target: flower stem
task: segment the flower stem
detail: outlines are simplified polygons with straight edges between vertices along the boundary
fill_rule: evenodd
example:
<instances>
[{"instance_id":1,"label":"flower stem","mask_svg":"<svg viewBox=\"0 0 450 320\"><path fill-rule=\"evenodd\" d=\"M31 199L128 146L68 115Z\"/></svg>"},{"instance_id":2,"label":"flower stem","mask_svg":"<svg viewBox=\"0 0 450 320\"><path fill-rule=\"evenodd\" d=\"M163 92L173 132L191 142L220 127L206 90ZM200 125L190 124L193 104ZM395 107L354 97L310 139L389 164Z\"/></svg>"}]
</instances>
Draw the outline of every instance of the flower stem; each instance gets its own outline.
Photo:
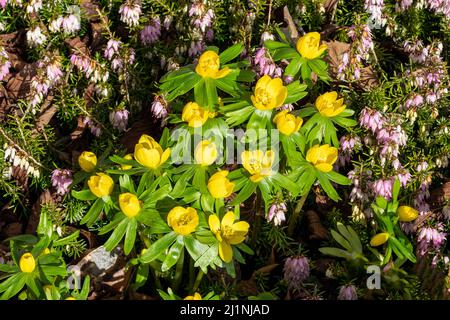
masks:
<instances>
[{"instance_id":1,"label":"flower stem","mask_svg":"<svg viewBox=\"0 0 450 320\"><path fill-rule=\"evenodd\" d=\"M200 268L199 271L195 280L195 282L192 288L192 293L195 293L197 290L199 286L204 274L202 270Z\"/></svg>"},{"instance_id":2,"label":"flower stem","mask_svg":"<svg viewBox=\"0 0 450 320\"><path fill-rule=\"evenodd\" d=\"M288 229L288 235L291 236L292 236L295 229L296 224L303 206L309 193L309 191L303 195L297 203L297 204L294 210L293 214L290 219Z\"/></svg>"},{"instance_id":3,"label":"flower stem","mask_svg":"<svg viewBox=\"0 0 450 320\"><path fill-rule=\"evenodd\" d=\"M177 291L181 281L181 277L183 273L184 257L184 250L182 250L178 261L176 265L176 272L174 277L173 286L174 290Z\"/></svg>"}]
</instances>

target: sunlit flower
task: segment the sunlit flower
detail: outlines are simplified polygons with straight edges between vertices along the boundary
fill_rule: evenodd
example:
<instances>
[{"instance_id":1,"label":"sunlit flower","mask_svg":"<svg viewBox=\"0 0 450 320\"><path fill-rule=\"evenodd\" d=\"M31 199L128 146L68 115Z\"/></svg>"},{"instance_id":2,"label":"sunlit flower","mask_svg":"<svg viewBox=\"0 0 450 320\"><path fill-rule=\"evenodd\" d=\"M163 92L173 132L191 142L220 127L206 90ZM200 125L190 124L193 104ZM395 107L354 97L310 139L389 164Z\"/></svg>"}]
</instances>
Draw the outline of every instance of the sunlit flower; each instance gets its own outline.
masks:
<instances>
[{"instance_id":1,"label":"sunlit flower","mask_svg":"<svg viewBox=\"0 0 450 320\"><path fill-rule=\"evenodd\" d=\"M220 66L220 60L219 56L216 52L212 51L205 51L199 58L199 60L195 70L200 76L205 77L209 77L215 79L222 78L229 74L231 70L227 67L223 68L224 69L219 70Z\"/></svg>"},{"instance_id":2,"label":"sunlit flower","mask_svg":"<svg viewBox=\"0 0 450 320\"><path fill-rule=\"evenodd\" d=\"M343 98L337 100L338 96L337 92L333 91L334 92L328 92L324 94L319 96L316 100L315 105L319 112L324 116L329 117L333 117L338 115L346 109L346 105L343 104Z\"/></svg>"},{"instance_id":3,"label":"sunlit flower","mask_svg":"<svg viewBox=\"0 0 450 320\"><path fill-rule=\"evenodd\" d=\"M139 214L139 213L141 209L141 204L137 196L131 193L123 193L119 195L119 205L121 210L127 217L132 218Z\"/></svg>"},{"instance_id":4,"label":"sunlit flower","mask_svg":"<svg viewBox=\"0 0 450 320\"><path fill-rule=\"evenodd\" d=\"M297 117L292 114L290 114L288 110L284 110L280 112L274 117L273 122L277 125L277 129L283 134L288 136L298 131L302 125L303 123L303 119L299 117Z\"/></svg>"},{"instance_id":5,"label":"sunlit flower","mask_svg":"<svg viewBox=\"0 0 450 320\"><path fill-rule=\"evenodd\" d=\"M170 227L177 233L184 236L188 235L195 231L199 223L199 217L197 211L191 207L185 208L178 206L171 209L167 217L167 222Z\"/></svg>"},{"instance_id":6,"label":"sunlit flower","mask_svg":"<svg viewBox=\"0 0 450 320\"><path fill-rule=\"evenodd\" d=\"M264 178L272 175L273 173L272 167L273 167L275 159L275 153L271 150L264 152L260 150L254 150L250 151L246 151L242 152L241 156L242 162L243 167L251 174L250 180L256 183L260 181Z\"/></svg>"},{"instance_id":7,"label":"sunlit flower","mask_svg":"<svg viewBox=\"0 0 450 320\"><path fill-rule=\"evenodd\" d=\"M97 173L97 174L90 177L87 183L90 190L93 194L100 198L104 196L107 196L111 194L113 190L114 186L114 182L112 178L106 174L102 173Z\"/></svg>"},{"instance_id":8,"label":"sunlit flower","mask_svg":"<svg viewBox=\"0 0 450 320\"><path fill-rule=\"evenodd\" d=\"M92 172L95 168L97 164L97 159L96 155L92 152L88 151L85 151L79 156L78 161L79 165L83 171L88 172Z\"/></svg>"},{"instance_id":9,"label":"sunlit flower","mask_svg":"<svg viewBox=\"0 0 450 320\"><path fill-rule=\"evenodd\" d=\"M320 34L317 32L311 32L306 34L302 37L298 39L296 47L299 52L303 58L310 59L314 59L319 57L328 47L324 44L320 45Z\"/></svg>"},{"instance_id":10,"label":"sunlit flower","mask_svg":"<svg viewBox=\"0 0 450 320\"><path fill-rule=\"evenodd\" d=\"M163 151L159 143L155 141L152 137L144 134L141 137L135 147L134 156L137 162L146 167L154 170L166 162L170 155L170 147Z\"/></svg>"},{"instance_id":11,"label":"sunlit flower","mask_svg":"<svg viewBox=\"0 0 450 320\"><path fill-rule=\"evenodd\" d=\"M379 246L385 243L389 238L390 237L388 233L379 233L372 237L372 238L370 241L370 245L374 247Z\"/></svg>"},{"instance_id":12,"label":"sunlit flower","mask_svg":"<svg viewBox=\"0 0 450 320\"><path fill-rule=\"evenodd\" d=\"M21 257L19 261L19 266L21 271L25 273L30 273L34 271L36 266L36 262L32 254L30 253L24 253Z\"/></svg>"},{"instance_id":13,"label":"sunlit flower","mask_svg":"<svg viewBox=\"0 0 450 320\"><path fill-rule=\"evenodd\" d=\"M123 165L125 164L121 165L122 170L128 170L132 168L132 165ZM133 154L128 154L124 156L124 159L127 160L132 160L133 158Z\"/></svg>"},{"instance_id":14,"label":"sunlit flower","mask_svg":"<svg viewBox=\"0 0 450 320\"><path fill-rule=\"evenodd\" d=\"M196 292L194 295L188 296L185 297L184 300L202 300L202 296L198 293Z\"/></svg>"},{"instance_id":15,"label":"sunlit flower","mask_svg":"<svg viewBox=\"0 0 450 320\"><path fill-rule=\"evenodd\" d=\"M272 79L270 76L265 75L259 79L257 83L255 88L254 93L251 97L252 102L255 107L260 110L271 110L279 107L283 105L285 100L287 96L287 88L283 84L282 80L279 78Z\"/></svg>"},{"instance_id":16,"label":"sunlit flower","mask_svg":"<svg viewBox=\"0 0 450 320\"><path fill-rule=\"evenodd\" d=\"M235 245L240 243L244 241L249 229L249 224L244 221L235 222L235 216L233 212L229 211L224 216L220 222L218 216L214 214L210 215L208 220L210 229L214 234L219 242L219 255L224 262L230 262L233 257L233 251L231 245Z\"/></svg>"},{"instance_id":17,"label":"sunlit flower","mask_svg":"<svg viewBox=\"0 0 450 320\"><path fill-rule=\"evenodd\" d=\"M227 176L230 173L226 170L221 170L210 177L208 182L207 187L211 195L215 198L224 198L228 197L232 194L235 184L228 179Z\"/></svg>"},{"instance_id":18,"label":"sunlit flower","mask_svg":"<svg viewBox=\"0 0 450 320\"><path fill-rule=\"evenodd\" d=\"M334 147L331 147L327 144L323 145L315 145L309 149L306 156L306 160L311 163L319 170L323 172L329 172L333 170L333 165L336 161L338 157L338 149Z\"/></svg>"},{"instance_id":19,"label":"sunlit flower","mask_svg":"<svg viewBox=\"0 0 450 320\"><path fill-rule=\"evenodd\" d=\"M201 107L195 102L188 102L184 107L182 113L182 120L188 123L188 126L193 127L199 127L203 125L210 118L214 116L214 113L210 112L207 110Z\"/></svg>"},{"instance_id":20,"label":"sunlit flower","mask_svg":"<svg viewBox=\"0 0 450 320\"><path fill-rule=\"evenodd\" d=\"M418 217L418 211L415 209L411 207L407 206L400 206L399 208L398 206L397 212L400 221L405 222L410 222L414 220Z\"/></svg>"},{"instance_id":21,"label":"sunlit flower","mask_svg":"<svg viewBox=\"0 0 450 320\"><path fill-rule=\"evenodd\" d=\"M194 154L196 163L201 165L204 166L208 166L210 165L217 159L218 153L217 149L216 144L208 140L201 140L203 141L199 142L195 149L195 153Z\"/></svg>"}]
</instances>

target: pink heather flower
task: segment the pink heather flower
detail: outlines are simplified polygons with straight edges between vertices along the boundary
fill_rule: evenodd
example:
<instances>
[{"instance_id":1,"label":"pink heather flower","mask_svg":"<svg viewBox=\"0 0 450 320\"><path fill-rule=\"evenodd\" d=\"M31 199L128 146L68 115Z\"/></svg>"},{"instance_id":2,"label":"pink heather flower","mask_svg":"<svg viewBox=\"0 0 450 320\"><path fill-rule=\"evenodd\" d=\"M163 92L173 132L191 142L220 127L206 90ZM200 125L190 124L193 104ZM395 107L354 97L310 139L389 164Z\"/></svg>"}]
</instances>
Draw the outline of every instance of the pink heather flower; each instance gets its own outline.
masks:
<instances>
[{"instance_id":1,"label":"pink heather flower","mask_svg":"<svg viewBox=\"0 0 450 320\"><path fill-rule=\"evenodd\" d=\"M214 32L212 28L208 28L210 29L207 29L205 36L206 40L210 42L212 42L214 39Z\"/></svg>"},{"instance_id":2,"label":"pink heather flower","mask_svg":"<svg viewBox=\"0 0 450 320\"><path fill-rule=\"evenodd\" d=\"M393 179L391 178L389 179L384 180L382 179L378 180L373 183L373 190L376 196L381 196L384 198L388 200L392 198Z\"/></svg>"},{"instance_id":3,"label":"pink heather flower","mask_svg":"<svg viewBox=\"0 0 450 320\"><path fill-rule=\"evenodd\" d=\"M310 270L309 261L307 257L302 256L300 257L290 257L286 259L284 266L284 279L287 283L290 288L299 290L302 286L302 283L308 278L310 274Z\"/></svg>"},{"instance_id":4,"label":"pink heather flower","mask_svg":"<svg viewBox=\"0 0 450 320\"><path fill-rule=\"evenodd\" d=\"M91 132L94 136L98 137L100 136L102 131L101 130L100 126L95 124L96 123L89 118L91 117L85 117L84 121L82 122L87 126L88 126Z\"/></svg>"},{"instance_id":5,"label":"pink heather flower","mask_svg":"<svg viewBox=\"0 0 450 320\"><path fill-rule=\"evenodd\" d=\"M411 175L408 171L404 171L406 172L397 175L398 178L402 187L405 187L410 180L411 179Z\"/></svg>"},{"instance_id":6,"label":"pink heather flower","mask_svg":"<svg viewBox=\"0 0 450 320\"><path fill-rule=\"evenodd\" d=\"M127 0L119 9L119 14L121 15L120 20L125 23L130 27L137 26L139 22L139 18L141 13L141 5L132 0Z\"/></svg>"},{"instance_id":7,"label":"pink heather flower","mask_svg":"<svg viewBox=\"0 0 450 320\"><path fill-rule=\"evenodd\" d=\"M145 45L149 45L157 41L159 38L161 34L161 25L159 16L155 16L150 22L150 24L144 27L140 34L141 42Z\"/></svg>"},{"instance_id":8,"label":"pink heather flower","mask_svg":"<svg viewBox=\"0 0 450 320\"><path fill-rule=\"evenodd\" d=\"M79 18L75 15L73 14L68 15L70 16L65 17L62 19L62 23L61 25L64 31L64 33L69 34L74 33L80 30L81 27Z\"/></svg>"},{"instance_id":9,"label":"pink heather flower","mask_svg":"<svg viewBox=\"0 0 450 320\"><path fill-rule=\"evenodd\" d=\"M286 219L285 214L287 212L287 208L285 204L286 203L274 203L276 204L272 204L269 210L267 217L268 222L273 222L274 226L278 226L285 222Z\"/></svg>"},{"instance_id":10,"label":"pink heather flower","mask_svg":"<svg viewBox=\"0 0 450 320\"><path fill-rule=\"evenodd\" d=\"M428 163L425 161L422 162L418 165L416 169L418 173L419 172L422 172L427 170L428 168Z\"/></svg>"},{"instance_id":11,"label":"pink heather flower","mask_svg":"<svg viewBox=\"0 0 450 320\"><path fill-rule=\"evenodd\" d=\"M56 193L60 195L64 195L68 193L70 185L71 185L73 181L72 176L72 171L67 169L55 169L52 173L51 178L52 186L56 188Z\"/></svg>"},{"instance_id":12,"label":"pink heather flower","mask_svg":"<svg viewBox=\"0 0 450 320\"><path fill-rule=\"evenodd\" d=\"M3 8L7 7L6 6L6 1L8 0L0 0L0 6Z\"/></svg>"},{"instance_id":13,"label":"pink heather flower","mask_svg":"<svg viewBox=\"0 0 450 320\"><path fill-rule=\"evenodd\" d=\"M159 97L160 96L155 96L151 106L151 110L152 114L158 119L161 119L163 123L164 123L168 115L167 106L166 108L166 103L163 98Z\"/></svg>"},{"instance_id":14,"label":"pink heather flower","mask_svg":"<svg viewBox=\"0 0 450 320\"><path fill-rule=\"evenodd\" d=\"M374 28L378 28L384 25L386 23L385 22L382 17L382 11L384 8L384 1L382 0L365 0L364 9L371 15L369 18L373 24Z\"/></svg>"},{"instance_id":15,"label":"pink heather flower","mask_svg":"<svg viewBox=\"0 0 450 320\"><path fill-rule=\"evenodd\" d=\"M116 110L111 112L109 116L110 121L114 128L120 131L125 131L128 123L129 111L125 109L121 110Z\"/></svg>"},{"instance_id":16,"label":"pink heather flower","mask_svg":"<svg viewBox=\"0 0 450 320\"><path fill-rule=\"evenodd\" d=\"M345 286L341 286L339 291L338 300L357 300L358 298L356 287L353 285L349 285Z\"/></svg>"},{"instance_id":17,"label":"pink heather flower","mask_svg":"<svg viewBox=\"0 0 450 320\"><path fill-rule=\"evenodd\" d=\"M255 55L253 59L253 64L255 67L257 71L259 76L268 75L272 77L281 77L283 72L283 70L274 63L266 49L263 47L256 51Z\"/></svg>"},{"instance_id":18,"label":"pink heather flower","mask_svg":"<svg viewBox=\"0 0 450 320\"><path fill-rule=\"evenodd\" d=\"M173 20L173 17L169 15L170 16L166 16L164 19L163 25L166 30L169 30L171 24Z\"/></svg>"},{"instance_id":19,"label":"pink heather flower","mask_svg":"<svg viewBox=\"0 0 450 320\"><path fill-rule=\"evenodd\" d=\"M121 41L113 39L110 39L108 42L104 52L104 56L106 59L111 61L114 55L118 54L119 52L120 47L122 43Z\"/></svg>"},{"instance_id":20,"label":"pink heather flower","mask_svg":"<svg viewBox=\"0 0 450 320\"><path fill-rule=\"evenodd\" d=\"M2 47L0 47L0 81L4 79L9 73L9 69L11 68L11 63L9 60L8 54L7 54L6 50Z\"/></svg>"},{"instance_id":21,"label":"pink heather flower","mask_svg":"<svg viewBox=\"0 0 450 320\"><path fill-rule=\"evenodd\" d=\"M444 243L445 243L447 234L443 232L444 228L443 224L439 222L435 226L435 228L431 227L424 227L420 230L418 238L418 250L420 255L425 255L431 249L439 250Z\"/></svg>"},{"instance_id":22,"label":"pink heather flower","mask_svg":"<svg viewBox=\"0 0 450 320\"><path fill-rule=\"evenodd\" d=\"M189 49L188 50L188 54L190 57L194 57L198 55L205 50L205 43L202 41L192 41Z\"/></svg>"},{"instance_id":23,"label":"pink heather flower","mask_svg":"<svg viewBox=\"0 0 450 320\"><path fill-rule=\"evenodd\" d=\"M364 128L369 129L374 133L381 129L384 123L384 118L381 114L381 113L376 110L373 110L366 107L361 111L359 121L361 126L366 127Z\"/></svg>"}]
</instances>

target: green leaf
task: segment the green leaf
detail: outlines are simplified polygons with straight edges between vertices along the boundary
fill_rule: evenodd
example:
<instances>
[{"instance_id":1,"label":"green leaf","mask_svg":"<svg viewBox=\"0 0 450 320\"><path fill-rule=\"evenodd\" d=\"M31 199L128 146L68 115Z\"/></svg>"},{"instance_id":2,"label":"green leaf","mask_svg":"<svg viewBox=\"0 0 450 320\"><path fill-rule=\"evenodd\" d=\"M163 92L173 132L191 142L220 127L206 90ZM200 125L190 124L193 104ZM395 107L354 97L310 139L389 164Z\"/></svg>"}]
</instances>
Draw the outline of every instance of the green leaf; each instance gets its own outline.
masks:
<instances>
[{"instance_id":1,"label":"green leaf","mask_svg":"<svg viewBox=\"0 0 450 320\"><path fill-rule=\"evenodd\" d=\"M349 185L351 184L351 180L344 176L334 171L331 171L325 174L325 175L332 181L341 185Z\"/></svg>"},{"instance_id":2,"label":"green leaf","mask_svg":"<svg viewBox=\"0 0 450 320\"><path fill-rule=\"evenodd\" d=\"M89 210L79 223L82 224L87 224L88 226L92 226L97 220L100 215L102 210L104 206L104 203L102 199L98 198L97 199L93 204Z\"/></svg>"},{"instance_id":3,"label":"green leaf","mask_svg":"<svg viewBox=\"0 0 450 320\"><path fill-rule=\"evenodd\" d=\"M281 187L289 191L295 196L299 194L300 190L299 186L287 177L282 175L282 174L277 172L276 174L272 175L272 179L278 183Z\"/></svg>"},{"instance_id":4,"label":"green leaf","mask_svg":"<svg viewBox=\"0 0 450 320\"><path fill-rule=\"evenodd\" d=\"M266 40L264 43L264 47L265 47L270 50L280 49L281 48L290 48L290 45L287 43L280 42L271 40Z\"/></svg>"},{"instance_id":5,"label":"green leaf","mask_svg":"<svg viewBox=\"0 0 450 320\"><path fill-rule=\"evenodd\" d=\"M393 191L392 196L393 202L396 202L398 198L399 193L401 185L400 186L400 182L398 178L396 178L393 185Z\"/></svg>"},{"instance_id":6,"label":"green leaf","mask_svg":"<svg viewBox=\"0 0 450 320\"><path fill-rule=\"evenodd\" d=\"M168 249L170 245L174 242L177 237L177 234L173 231L160 238L149 247L139 259L142 263L149 263L156 259L164 250Z\"/></svg>"},{"instance_id":7,"label":"green leaf","mask_svg":"<svg viewBox=\"0 0 450 320\"><path fill-rule=\"evenodd\" d=\"M351 246L349 242L345 239L340 234L333 230L331 230L331 234L334 239L343 247L348 251L351 253L353 251Z\"/></svg>"},{"instance_id":8,"label":"green leaf","mask_svg":"<svg viewBox=\"0 0 450 320\"><path fill-rule=\"evenodd\" d=\"M236 197L230 204L231 206L243 203L245 200L249 198L256 189L257 185L252 182L249 179L247 182Z\"/></svg>"},{"instance_id":9,"label":"green leaf","mask_svg":"<svg viewBox=\"0 0 450 320\"><path fill-rule=\"evenodd\" d=\"M203 272L207 274L207 267L213 264L214 260L218 255L218 245L220 245L216 242L207 249L195 262L194 266L196 267L200 267Z\"/></svg>"},{"instance_id":10,"label":"green leaf","mask_svg":"<svg viewBox=\"0 0 450 320\"><path fill-rule=\"evenodd\" d=\"M141 287L145 284L148 278L150 268L149 265L145 264L139 264L136 274L135 283L134 281L133 288L135 291Z\"/></svg>"},{"instance_id":11,"label":"green leaf","mask_svg":"<svg viewBox=\"0 0 450 320\"><path fill-rule=\"evenodd\" d=\"M0 283L0 292L4 292L3 294L0 298L0 300L8 300L13 297L18 293L21 291L24 286L26 281L26 275L22 273L19 273L12 276L2 283Z\"/></svg>"},{"instance_id":12,"label":"green leaf","mask_svg":"<svg viewBox=\"0 0 450 320\"><path fill-rule=\"evenodd\" d=\"M71 192L72 196L77 199L79 200L86 201L98 199L89 189L84 190L78 191L72 190Z\"/></svg>"},{"instance_id":13,"label":"green leaf","mask_svg":"<svg viewBox=\"0 0 450 320\"><path fill-rule=\"evenodd\" d=\"M204 194L209 194L206 183L206 173L204 168L200 168L195 171L193 179L193 185L198 188L201 193Z\"/></svg>"},{"instance_id":14,"label":"green leaf","mask_svg":"<svg viewBox=\"0 0 450 320\"><path fill-rule=\"evenodd\" d=\"M183 236L179 235L176 239L175 243L170 248L168 253L165 258L160 271L164 272L168 271L172 266L176 264L179 259L181 254L184 247L184 245Z\"/></svg>"},{"instance_id":15,"label":"green leaf","mask_svg":"<svg viewBox=\"0 0 450 320\"><path fill-rule=\"evenodd\" d=\"M321 247L323 248L319 248L319 251L324 254L338 257L347 259L348 260L352 260L352 255L348 252L344 250L338 248L328 247Z\"/></svg>"},{"instance_id":16,"label":"green leaf","mask_svg":"<svg viewBox=\"0 0 450 320\"><path fill-rule=\"evenodd\" d=\"M317 177L321 186L326 193L332 200L336 201L340 200L340 198L336 191L333 187L328 179L323 173L318 170L316 170L317 172Z\"/></svg>"},{"instance_id":17,"label":"green leaf","mask_svg":"<svg viewBox=\"0 0 450 320\"><path fill-rule=\"evenodd\" d=\"M111 251L117 246L124 236L126 232L129 220L130 219L123 219L118 225L104 245L104 246L107 251Z\"/></svg>"},{"instance_id":18,"label":"green leaf","mask_svg":"<svg viewBox=\"0 0 450 320\"><path fill-rule=\"evenodd\" d=\"M291 59L300 58L300 56L298 52L294 49L290 47L283 47L281 48L275 49L273 54L272 57L274 61L278 61L284 59Z\"/></svg>"},{"instance_id":19,"label":"green leaf","mask_svg":"<svg viewBox=\"0 0 450 320\"><path fill-rule=\"evenodd\" d=\"M228 48L219 55L221 65L222 64L223 65L232 60L240 54L244 48L243 44L242 43L238 43Z\"/></svg>"},{"instance_id":20,"label":"green leaf","mask_svg":"<svg viewBox=\"0 0 450 320\"><path fill-rule=\"evenodd\" d=\"M128 222L125 236L124 247L124 251L125 255L128 255L131 251L133 249L136 237L137 227L137 220L134 218L130 218Z\"/></svg>"},{"instance_id":21,"label":"green leaf","mask_svg":"<svg viewBox=\"0 0 450 320\"><path fill-rule=\"evenodd\" d=\"M300 70L301 64L302 66L302 60L299 58L301 57L297 57L293 59L292 59L288 66L286 67L285 71L285 75L288 76L295 76Z\"/></svg>"}]
</instances>

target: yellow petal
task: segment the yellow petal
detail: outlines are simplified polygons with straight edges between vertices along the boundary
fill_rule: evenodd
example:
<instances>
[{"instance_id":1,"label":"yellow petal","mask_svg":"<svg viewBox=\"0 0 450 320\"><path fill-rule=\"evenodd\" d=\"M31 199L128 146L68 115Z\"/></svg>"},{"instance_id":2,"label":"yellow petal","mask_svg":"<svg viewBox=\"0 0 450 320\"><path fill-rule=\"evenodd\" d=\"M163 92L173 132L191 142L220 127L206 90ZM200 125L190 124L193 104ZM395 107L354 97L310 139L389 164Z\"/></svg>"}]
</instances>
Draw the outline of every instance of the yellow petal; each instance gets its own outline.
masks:
<instances>
[{"instance_id":1,"label":"yellow petal","mask_svg":"<svg viewBox=\"0 0 450 320\"><path fill-rule=\"evenodd\" d=\"M222 69L217 72L216 73L213 78L216 79L222 78L228 75L231 71L228 67L226 67Z\"/></svg>"},{"instance_id":2,"label":"yellow petal","mask_svg":"<svg viewBox=\"0 0 450 320\"><path fill-rule=\"evenodd\" d=\"M223 261L228 263L229 262L232 260L233 256L233 252L231 247L227 242L223 241L219 243L219 255Z\"/></svg>"},{"instance_id":3,"label":"yellow petal","mask_svg":"<svg viewBox=\"0 0 450 320\"><path fill-rule=\"evenodd\" d=\"M315 167L319 170L326 173L327 172L333 171L332 170L333 168L331 164L327 163L318 163L320 164L316 164Z\"/></svg>"},{"instance_id":4,"label":"yellow petal","mask_svg":"<svg viewBox=\"0 0 450 320\"><path fill-rule=\"evenodd\" d=\"M315 145L309 149L306 156L306 160L314 164L316 163L319 155L319 145Z\"/></svg>"},{"instance_id":5,"label":"yellow petal","mask_svg":"<svg viewBox=\"0 0 450 320\"><path fill-rule=\"evenodd\" d=\"M211 214L208 219L208 223L211 231L215 234L219 233L220 229L220 221L216 214Z\"/></svg>"},{"instance_id":6,"label":"yellow petal","mask_svg":"<svg viewBox=\"0 0 450 320\"><path fill-rule=\"evenodd\" d=\"M235 222L235 217L234 212L230 211L229 211L223 216L221 224L222 228L225 227L232 227L234 220Z\"/></svg>"},{"instance_id":7,"label":"yellow petal","mask_svg":"<svg viewBox=\"0 0 450 320\"><path fill-rule=\"evenodd\" d=\"M376 247L374 246L379 246L385 243L389 238L389 234L387 233L380 233L376 235L371 239L370 244L371 246Z\"/></svg>"},{"instance_id":8,"label":"yellow petal","mask_svg":"<svg viewBox=\"0 0 450 320\"><path fill-rule=\"evenodd\" d=\"M161 165L166 162L168 158L169 158L171 153L171 149L169 148L168 148L162 153L161 157L160 164Z\"/></svg>"},{"instance_id":9,"label":"yellow petal","mask_svg":"<svg viewBox=\"0 0 450 320\"><path fill-rule=\"evenodd\" d=\"M237 232L240 232L247 233L249 229L250 225L245 221L240 221L233 224L232 229Z\"/></svg>"},{"instance_id":10,"label":"yellow petal","mask_svg":"<svg viewBox=\"0 0 450 320\"><path fill-rule=\"evenodd\" d=\"M399 220L403 222L410 222L414 220L418 217L418 211L411 207L407 206L401 206L397 209L397 213L399 217Z\"/></svg>"}]
</instances>

